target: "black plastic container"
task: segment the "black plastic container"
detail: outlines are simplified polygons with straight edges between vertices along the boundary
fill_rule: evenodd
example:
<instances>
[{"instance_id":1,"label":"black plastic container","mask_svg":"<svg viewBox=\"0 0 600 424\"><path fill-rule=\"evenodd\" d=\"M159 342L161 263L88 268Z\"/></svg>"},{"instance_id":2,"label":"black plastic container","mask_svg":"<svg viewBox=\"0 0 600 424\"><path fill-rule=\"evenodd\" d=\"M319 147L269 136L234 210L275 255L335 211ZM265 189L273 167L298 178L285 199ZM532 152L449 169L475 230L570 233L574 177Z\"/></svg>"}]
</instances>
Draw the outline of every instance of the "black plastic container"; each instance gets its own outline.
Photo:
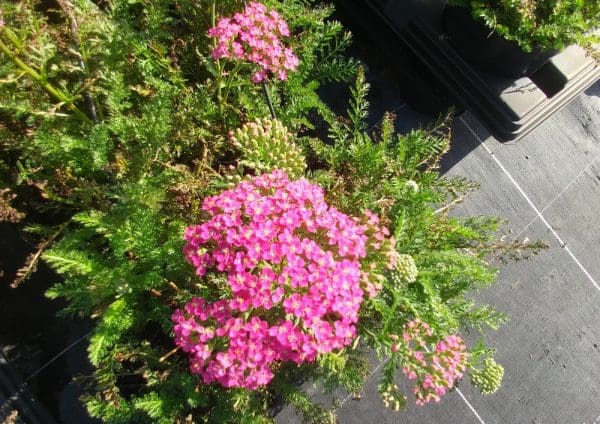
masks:
<instances>
[{"instance_id":1,"label":"black plastic container","mask_svg":"<svg viewBox=\"0 0 600 424\"><path fill-rule=\"evenodd\" d=\"M547 50L534 49L530 52L525 52L516 42L507 40L495 33L483 23L473 18L470 9L462 7L447 6L444 12L444 24L449 40L457 53L466 61L475 68L490 74L511 78L517 78L531 75L544 65L557 51Z\"/></svg>"},{"instance_id":2,"label":"black plastic container","mask_svg":"<svg viewBox=\"0 0 600 424\"><path fill-rule=\"evenodd\" d=\"M523 53L520 49L502 53L507 43L500 39L501 45L489 45L489 31L476 23L467 10L462 10L464 20L454 16L450 8L445 14L446 0L358 0L352 2L337 0L338 7L345 11L352 25L363 27L363 33L370 35L381 33L384 37L370 37L380 44L379 50L385 52L385 57L394 59L402 56L408 47L421 65L419 70L411 74L428 73L450 94L446 97L456 99L458 104L472 111L499 141L515 140L524 136L600 78L600 68L580 47L570 46L555 55L551 52L537 52L522 59ZM398 73L396 79L400 85L399 92L404 92L403 87L415 85L405 77L408 73ZM484 45L477 41L477 31ZM444 28L444 20L452 28ZM458 38L461 32L464 39Z\"/></svg>"}]
</instances>

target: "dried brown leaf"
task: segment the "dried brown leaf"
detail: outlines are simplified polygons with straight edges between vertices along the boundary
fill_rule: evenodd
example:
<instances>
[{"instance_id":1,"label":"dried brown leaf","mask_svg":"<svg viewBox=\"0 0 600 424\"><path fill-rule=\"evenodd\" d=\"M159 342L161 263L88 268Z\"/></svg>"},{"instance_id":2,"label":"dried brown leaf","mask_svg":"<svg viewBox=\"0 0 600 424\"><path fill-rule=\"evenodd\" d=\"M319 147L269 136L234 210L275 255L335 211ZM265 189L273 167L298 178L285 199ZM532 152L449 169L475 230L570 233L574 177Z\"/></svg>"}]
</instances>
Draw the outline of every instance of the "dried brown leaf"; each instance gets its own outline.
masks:
<instances>
[{"instance_id":1,"label":"dried brown leaf","mask_svg":"<svg viewBox=\"0 0 600 424\"><path fill-rule=\"evenodd\" d=\"M0 191L0 222L19 222L25 215L11 206L10 203L17 195L11 193L10 189L6 188L1 190Z\"/></svg>"}]
</instances>

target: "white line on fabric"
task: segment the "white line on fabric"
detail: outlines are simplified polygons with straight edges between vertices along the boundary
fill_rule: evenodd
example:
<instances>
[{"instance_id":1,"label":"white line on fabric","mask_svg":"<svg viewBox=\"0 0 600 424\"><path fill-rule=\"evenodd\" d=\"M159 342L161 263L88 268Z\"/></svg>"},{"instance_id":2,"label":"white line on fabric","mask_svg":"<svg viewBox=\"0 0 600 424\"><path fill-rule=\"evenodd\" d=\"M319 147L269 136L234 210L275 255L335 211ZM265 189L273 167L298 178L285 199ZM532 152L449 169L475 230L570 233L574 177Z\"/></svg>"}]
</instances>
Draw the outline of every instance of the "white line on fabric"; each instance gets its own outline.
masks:
<instances>
[{"instance_id":1,"label":"white line on fabric","mask_svg":"<svg viewBox=\"0 0 600 424\"><path fill-rule=\"evenodd\" d=\"M54 362L71 349L91 334L93 330L91 330L79 338L64 349L52 358L45 364L21 382L14 392L6 399L4 403L0 404L0 410L4 408L5 405L9 405L11 403L17 402L25 391L28 382L35 377Z\"/></svg>"},{"instance_id":2,"label":"white line on fabric","mask_svg":"<svg viewBox=\"0 0 600 424\"><path fill-rule=\"evenodd\" d=\"M27 377L24 381L25 384L27 382L36 376L42 371L50 365L75 346L82 341L91 334L93 330L91 330L76 340L57 354L46 363L42 366L36 371Z\"/></svg>"},{"instance_id":3,"label":"white line on fabric","mask_svg":"<svg viewBox=\"0 0 600 424\"><path fill-rule=\"evenodd\" d=\"M391 113L395 113L400 111L407 107L408 105L409 104L405 102L393 110L392 109Z\"/></svg>"},{"instance_id":4,"label":"white line on fabric","mask_svg":"<svg viewBox=\"0 0 600 424\"><path fill-rule=\"evenodd\" d=\"M481 417L475 409L460 390L461 389L456 388L455 390L460 396L464 402L476 417L479 421L481 424L485 424L485 423ZM430 351L425 345L424 349L428 352L430 352Z\"/></svg>"},{"instance_id":5,"label":"white line on fabric","mask_svg":"<svg viewBox=\"0 0 600 424\"><path fill-rule=\"evenodd\" d=\"M460 390L461 389L456 388L456 392L459 394L462 399L473 413L477 418L481 424L485 424L485 423L475 409L466 398Z\"/></svg>"},{"instance_id":6,"label":"white line on fabric","mask_svg":"<svg viewBox=\"0 0 600 424\"><path fill-rule=\"evenodd\" d=\"M455 388L456 391L460 396L464 402L476 417L481 424L486 424L478 413L475 409L460 390L461 389ZM381 361L373 371L369 375L365 382L369 380L384 364L388 362L389 358L388 359ZM348 400L354 396L354 394L350 394L338 405L337 409L341 408ZM429 350L426 348L427 352Z\"/></svg>"},{"instance_id":7,"label":"white line on fabric","mask_svg":"<svg viewBox=\"0 0 600 424\"><path fill-rule=\"evenodd\" d=\"M570 183L565 186L540 212L542 213L546 210L559 198L578 180L581 175L582 175L593 165L600 159L600 154L595 159L590 162L577 176L572 179ZM539 218L536 216L514 237L515 239L521 236L528 228L534 222Z\"/></svg>"},{"instance_id":8,"label":"white line on fabric","mask_svg":"<svg viewBox=\"0 0 600 424\"><path fill-rule=\"evenodd\" d=\"M539 218L551 232L560 244L571 257L597 290L600 292L600 286L581 263L575 256L566 244L552 227L520 186L500 161L494 154L493 152L475 132L461 115L459 118L466 127L475 137L484 148L491 156L496 163L510 180L527 202L537 214Z\"/></svg>"}]
</instances>

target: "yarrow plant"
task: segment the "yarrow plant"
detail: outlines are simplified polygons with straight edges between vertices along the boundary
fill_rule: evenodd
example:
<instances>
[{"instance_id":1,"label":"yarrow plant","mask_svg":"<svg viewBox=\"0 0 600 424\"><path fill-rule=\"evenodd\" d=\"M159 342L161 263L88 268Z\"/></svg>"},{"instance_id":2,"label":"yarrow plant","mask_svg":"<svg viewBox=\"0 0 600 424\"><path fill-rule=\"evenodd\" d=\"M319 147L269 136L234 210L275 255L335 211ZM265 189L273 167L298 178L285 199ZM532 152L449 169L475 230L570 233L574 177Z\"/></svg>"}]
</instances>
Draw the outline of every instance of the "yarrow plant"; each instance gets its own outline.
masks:
<instances>
[{"instance_id":1,"label":"yarrow plant","mask_svg":"<svg viewBox=\"0 0 600 424\"><path fill-rule=\"evenodd\" d=\"M211 217L206 223L189 227L185 234L185 254L189 262L195 266L197 275L202 277L210 268L227 274L227 288L232 297L210 303L202 298L195 298L173 314L176 344L190 355L191 371L201 375L205 383L219 382L222 386L255 389L268 383L273 377L271 367L276 361L311 362L319 355L349 345L355 339L359 311L365 295L375 296L380 288L379 281L382 267L394 267L393 241L385 228L379 228L377 218L367 211L364 224L327 205L321 188L302 179L291 182L283 171L276 170L240 183L234 188L205 200L203 208Z\"/></svg>"},{"instance_id":2,"label":"yarrow plant","mask_svg":"<svg viewBox=\"0 0 600 424\"><path fill-rule=\"evenodd\" d=\"M261 3L251 2L244 8L243 12L236 13L233 17L224 17L219 20L216 25L207 32L210 37L216 38L217 44L211 53L214 59L226 58L246 61L257 64L260 69L253 74L252 81L258 83L266 79L271 74L281 80L287 80L287 72L297 68L299 62L292 49L283 45L282 38L290 35L288 25L276 10L269 10Z\"/></svg>"},{"instance_id":3,"label":"yarrow plant","mask_svg":"<svg viewBox=\"0 0 600 424\"><path fill-rule=\"evenodd\" d=\"M356 61L342 57L351 37L331 16L331 2L271 1L290 26L259 5L243 10L240 1L195 1L137 2L112 0L110 9L91 1L60 2L56 8L36 7L37 2L1 2L0 48L0 221L10 221L16 235L27 229L32 250L14 274L13 286L27 283L26 278L47 278L41 259L61 275L46 296L64 299L65 314L95 318L87 349L95 371L84 399L90 414L108 424L188 422L193 416L210 423L272 423L275 403L289 405L303 415L304 422L334 422L335 399L320 406L297 382L301 379L323 389L325 394L360 393L370 375L373 353L382 361L379 390L387 405L399 410L407 401L395 385L404 368L414 366L418 386L441 383L433 366L434 353L442 369L458 378L444 358L460 351L460 341L447 339L462 327L497 328L504 318L491 307L477 304L466 293L493 283L496 273L484 258L488 252L502 253L503 243L495 239L498 219L453 217L448 212L471 187L461 179L440 177L437 168L449 142L442 128L395 135L393 115L386 115L378 131L366 131L368 85ZM492 351L481 343L469 348L468 368L474 384L486 394L498 389L503 368L491 361ZM316 90L325 83L357 75L347 116L339 117L322 102ZM435 331L422 348L417 339L404 343L401 328L417 316ZM205 57L219 45L219 38L198 37L212 27L232 30L220 47L233 60ZM268 88L274 93L269 109L279 111L279 119L265 119L267 111L258 94ZM285 65L286 46L302 59L293 75ZM267 48L273 40L263 33L274 35L283 53L278 56ZM254 71L264 71L261 87L249 81ZM264 67L247 58L254 50L266 60ZM264 45L251 47L242 37L245 33ZM230 16L228 25L216 26L219 16ZM420 350L426 367L411 355ZM277 69L290 79L280 84ZM62 391L62 377L51 389ZM310 137L328 133L328 141ZM267 88L265 77L278 83ZM383 227L393 229L393 239Z\"/></svg>"},{"instance_id":4,"label":"yarrow plant","mask_svg":"<svg viewBox=\"0 0 600 424\"><path fill-rule=\"evenodd\" d=\"M406 377L417 382L412 388L416 398L416 404L422 406L431 401L440 402L441 398L462 378L466 369L468 355L465 344L460 336L454 335L448 335L436 343L432 343L435 339L431 327L417 318L405 324L403 328L402 339L396 344L392 344L392 351L401 353L404 363L402 370ZM398 337L392 334L392 340Z\"/></svg>"}]
</instances>

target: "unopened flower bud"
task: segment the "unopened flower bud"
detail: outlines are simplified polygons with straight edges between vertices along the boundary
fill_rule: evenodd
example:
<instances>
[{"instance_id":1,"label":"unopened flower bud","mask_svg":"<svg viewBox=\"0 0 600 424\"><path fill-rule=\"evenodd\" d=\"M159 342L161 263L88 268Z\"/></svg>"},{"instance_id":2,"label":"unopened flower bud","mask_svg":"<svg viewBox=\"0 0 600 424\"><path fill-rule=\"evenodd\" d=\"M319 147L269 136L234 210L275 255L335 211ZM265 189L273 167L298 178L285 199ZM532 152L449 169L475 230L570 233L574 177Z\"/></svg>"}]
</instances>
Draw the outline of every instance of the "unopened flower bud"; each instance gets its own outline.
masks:
<instances>
[{"instance_id":1,"label":"unopened flower bud","mask_svg":"<svg viewBox=\"0 0 600 424\"><path fill-rule=\"evenodd\" d=\"M496 363L493 358L486 358L484 362L484 367L480 370L472 370L472 383L480 390L483 395L488 395L496 392L500 387L504 373L504 369L501 365Z\"/></svg>"},{"instance_id":2,"label":"unopened flower bud","mask_svg":"<svg viewBox=\"0 0 600 424\"><path fill-rule=\"evenodd\" d=\"M419 186L416 182L412 180L407 180L406 183L407 188L411 189L412 191L417 192L419 191Z\"/></svg>"},{"instance_id":3,"label":"unopened flower bud","mask_svg":"<svg viewBox=\"0 0 600 424\"><path fill-rule=\"evenodd\" d=\"M291 135L286 128L280 121L268 119L260 119L245 124L231 135L232 144L240 150L243 157L241 164L256 170L267 172L277 169L284 171L292 178L297 178L303 175L306 165L300 149L291 140Z\"/></svg>"},{"instance_id":4,"label":"unopened flower bud","mask_svg":"<svg viewBox=\"0 0 600 424\"><path fill-rule=\"evenodd\" d=\"M416 281L418 274L418 270L415 262L411 255L404 254L400 254L396 256L395 261L396 261L395 266L391 273L392 279L395 284L412 283Z\"/></svg>"}]
</instances>

